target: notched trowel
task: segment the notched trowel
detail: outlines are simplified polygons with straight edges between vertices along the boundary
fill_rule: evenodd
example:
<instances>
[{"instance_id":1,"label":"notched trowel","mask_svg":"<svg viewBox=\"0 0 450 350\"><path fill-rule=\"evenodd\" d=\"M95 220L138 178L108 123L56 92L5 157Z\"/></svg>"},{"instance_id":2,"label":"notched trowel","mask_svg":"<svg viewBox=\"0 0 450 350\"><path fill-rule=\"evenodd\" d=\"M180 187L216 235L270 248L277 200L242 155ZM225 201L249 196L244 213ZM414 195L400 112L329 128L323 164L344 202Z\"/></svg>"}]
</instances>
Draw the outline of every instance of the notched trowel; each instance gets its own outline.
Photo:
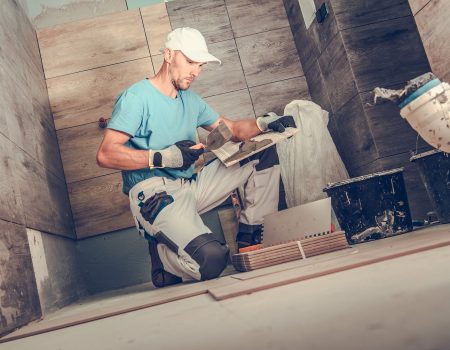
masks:
<instances>
[{"instance_id":1,"label":"notched trowel","mask_svg":"<svg viewBox=\"0 0 450 350\"><path fill-rule=\"evenodd\" d=\"M232 138L233 135L231 131L224 122L221 121L218 126L209 133L206 138L206 143L205 152L211 151L215 150L219 148Z\"/></svg>"}]
</instances>

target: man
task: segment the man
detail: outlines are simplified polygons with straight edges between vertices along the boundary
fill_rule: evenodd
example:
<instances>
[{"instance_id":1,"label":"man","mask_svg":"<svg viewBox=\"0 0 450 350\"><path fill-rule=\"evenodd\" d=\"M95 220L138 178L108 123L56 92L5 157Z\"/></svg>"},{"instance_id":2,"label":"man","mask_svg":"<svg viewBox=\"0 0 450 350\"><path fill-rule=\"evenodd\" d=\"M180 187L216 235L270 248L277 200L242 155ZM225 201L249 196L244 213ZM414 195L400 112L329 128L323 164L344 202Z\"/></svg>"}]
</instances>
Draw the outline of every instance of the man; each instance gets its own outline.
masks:
<instances>
[{"instance_id":1,"label":"man","mask_svg":"<svg viewBox=\"0 0 450 350\"><path fill-rule=\"evenodd\" d=\"M203 145L195 143L197 127L201 126L210 131L222 121L230 128L236 141L248 139L270 129L283 130L285 126L295 126L292 117L281 117L274 115L263 118L233 121L219 115L196 94L188 89L207 62L222 62L209 53L204 39L200 32L191 28L178 28L169 33L163 53L164 62L156 75L132 85L118 96L110 121L97 155L99 166L122 170L124 193L129 195L131 209L138 230L148 240L152 266L152 281L157 288L189 280L204 280L218 277L226 266L229 252L227 246L217 240L203 223L199 215L213 208L225 200L234 189L245 184L244 209L241 214L240 231L237 238L240 247L260 242L262 216L278 210L278 201L280 173L277 156L273 147L227 169L218 159L205 166L198 176L193 176L193 164L203 152Z\"/></svg>"}]
</instances>

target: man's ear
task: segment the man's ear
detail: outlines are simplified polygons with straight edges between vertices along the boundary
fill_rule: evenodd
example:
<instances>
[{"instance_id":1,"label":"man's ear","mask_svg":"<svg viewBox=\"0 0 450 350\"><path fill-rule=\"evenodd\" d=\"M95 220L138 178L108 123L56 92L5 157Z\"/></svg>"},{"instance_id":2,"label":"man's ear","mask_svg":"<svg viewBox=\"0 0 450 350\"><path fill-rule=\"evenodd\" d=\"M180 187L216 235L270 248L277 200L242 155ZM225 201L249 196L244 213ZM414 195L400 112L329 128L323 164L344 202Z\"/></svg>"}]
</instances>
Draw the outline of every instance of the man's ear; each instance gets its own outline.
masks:
<instances>
[{"instance_id":1,"label":"man's ear","mask_svg":"<svg viewBox=\"0 0 450 350\"><path fill-rule=\"evenodd\" d=\"M173 60L175 55L175 51L169 48L165 48L163 52L164 58L164 60L168 63L172 63Z\"/></svg>"}]
</instances>

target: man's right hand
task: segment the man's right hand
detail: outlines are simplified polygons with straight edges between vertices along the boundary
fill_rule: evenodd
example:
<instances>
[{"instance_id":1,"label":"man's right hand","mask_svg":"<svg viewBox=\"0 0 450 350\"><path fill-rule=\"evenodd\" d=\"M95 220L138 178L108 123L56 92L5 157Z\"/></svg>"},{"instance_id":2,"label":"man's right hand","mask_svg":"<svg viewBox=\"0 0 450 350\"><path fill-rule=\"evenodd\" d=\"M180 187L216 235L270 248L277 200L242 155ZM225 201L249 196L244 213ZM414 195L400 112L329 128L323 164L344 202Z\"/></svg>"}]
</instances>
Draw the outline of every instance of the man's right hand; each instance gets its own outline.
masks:
<instances>
[{"instance_id":1,"label":"man's right hand","mask_svg":"<svg viewBox=\"0 0 450 350\"><path fill-rule=\"evenodd\" d=\"M176 169L185 170L189 168L198 159L200 155L204 153L204 148L191 148L196 145L193 141L189 140L177 141L174 145L173 145L163 150L154 151L150 150L150 157L152 157L152 163L153 167L158 168L172 168Z\"/></svg>"}]
</instances>

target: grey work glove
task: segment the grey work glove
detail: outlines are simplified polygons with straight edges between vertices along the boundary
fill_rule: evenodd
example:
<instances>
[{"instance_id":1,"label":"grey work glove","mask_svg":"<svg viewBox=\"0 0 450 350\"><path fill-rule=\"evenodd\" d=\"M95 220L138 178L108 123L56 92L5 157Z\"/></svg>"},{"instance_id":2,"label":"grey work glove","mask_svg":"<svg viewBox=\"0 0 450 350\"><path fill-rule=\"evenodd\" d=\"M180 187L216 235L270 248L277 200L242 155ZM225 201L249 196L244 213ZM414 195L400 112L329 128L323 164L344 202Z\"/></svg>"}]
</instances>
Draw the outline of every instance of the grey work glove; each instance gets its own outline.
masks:
<instances>
[{"instance_id":1,"label":"grey work glove","mask_svg":"<svg viewBox=\"0 0 450 350\"><path fill-rule=\"evenodd\" d=\"M184 141L179 141L165 149L156 151L150 150L149 157L149 163L150 167L159 168L172 168L176 169L185 170L189 168L199 157L199 156L205 152L202 148L198 149L191 149L190 147L194 146L195 142L188 140L182 140Z\"/></svg>"},{"instance_id":2,"label":"grey work glove","mask_svg":"<svg viewBox=\"0 0 450 350\"><path fill-rule=\"evenodd\" d=\"M279 116L273 112L269 112L269 113L257 118L256 121L258 128L263 132L271 130L278 132L284 132L286 127L296 127L296 125L293 117L289 115L285 116Z\"/></svg>"}]
</instances>

